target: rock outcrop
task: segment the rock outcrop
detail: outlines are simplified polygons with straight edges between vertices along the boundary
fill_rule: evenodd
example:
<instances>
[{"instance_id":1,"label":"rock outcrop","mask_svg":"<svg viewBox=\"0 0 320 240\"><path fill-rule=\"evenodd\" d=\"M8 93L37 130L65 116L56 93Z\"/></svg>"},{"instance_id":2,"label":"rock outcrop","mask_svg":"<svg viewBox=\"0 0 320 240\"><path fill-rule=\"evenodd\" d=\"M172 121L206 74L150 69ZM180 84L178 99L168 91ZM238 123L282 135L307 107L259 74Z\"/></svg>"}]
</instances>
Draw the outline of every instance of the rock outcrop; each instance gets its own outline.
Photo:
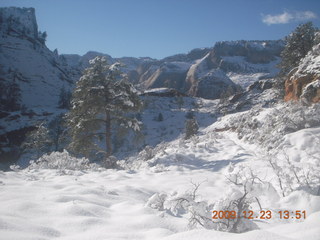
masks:
<instances>
[{"instance_id":1,"label":"rock outcrop","mask_svg":"<svg viewBox=\"0 0 320 240\"><path fill-rule=\"evenodd\" d=\"M306 57L301 60L299 66L291 71L287 78L285 82L285 98L284 96L285 101L296 100L294 101L301 100L306 103L314 103L320 101L320 44L316 44L313 48L306 56Z\"/></svg>"},{"instance_id":2,"label":"rock outcrop","mask_svg":"<svg viewBox=\"0 0 320 240\"><path fill-rule=\"evenodd\" d=\"M180 54L165 58L159 61L150 61L141 74L137 74L142 90L153 88L166 87L174 88L179 91L192 96L201 97L209 99L216 99L226 92L230 94L234 93L239 89L239 85L244 88L247 87L247 78L252 83L257 80L267 79L275 76L278 71L276 66L279 61L280 53L284 46L284 42L280 40L278 41L242 41L220 42L216 43L214 47L210 49L196 49L187 54ZM246 79L245 84L240 81Z\"/></svg>"},{"instance_id":3,"label":"rock outcrop","mask_svg":"<svg viewBox=\"0 0 320 240\"><path fill-rule=\"evenodd\" d=\"M51 108L58 104L58 99L61 87L70 88L73 86L73 75L75 72L60 57L56 51L52 52L46 47L45 42L46 34L39 32L38 29L35 16L35 10L32 8L20 8L10 7L10 8L0 8L0 43L1 53L0 57L1 69L1 80L2 88L14 85L19 89L19 93L20 99L15 100L26 109L45 108ZM3 99L0 109L8 108L8 106L4 106L5 99ZM7 94L1 94L2 98Z\"/></svg>"},{"instance_id":4,"label":"rock outcrop","mask_svg":"<svg viewBox=\"0 0 320 240\"><path fill-rule=\"evenodd\" d=\"M0 163L8 158L19 155L19 145L23 141L24 135L38 121L46 120L49 116L53 116L58 110L59 96L62 88L67 89L71 89L74 84L74 79L77 74L77 70L67 65L63 58L59 56L57 51L51 51L45 46L46 32L39 32L35 15L35 10L32 8L22 8L10 7L8 8L0 8L0 97Z\"/></svg>"}]
</instances>

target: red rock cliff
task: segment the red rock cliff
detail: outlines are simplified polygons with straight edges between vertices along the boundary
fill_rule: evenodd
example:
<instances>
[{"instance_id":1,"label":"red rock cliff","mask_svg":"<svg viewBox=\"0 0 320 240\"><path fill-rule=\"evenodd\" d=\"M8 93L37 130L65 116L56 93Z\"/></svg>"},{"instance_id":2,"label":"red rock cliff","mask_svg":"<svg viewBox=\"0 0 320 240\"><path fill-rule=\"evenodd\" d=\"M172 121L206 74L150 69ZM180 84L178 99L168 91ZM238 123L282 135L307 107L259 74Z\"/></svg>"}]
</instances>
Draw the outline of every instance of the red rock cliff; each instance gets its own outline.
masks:
<instances>
[{"instance_id":1,"label":"red rock cliff","mask_svg":"<svg viewBox=\"0 0 320 240\"><path fill-rule=\"evenodd\" d=\"M290 72L285 83L285 94L284 101L297 100L302 100L309 103L314 103L320 101L320 44L317 44L313 49L313 50L308 53L306 57L302 59L298 67Z\"/></svg>"}]
</instances>

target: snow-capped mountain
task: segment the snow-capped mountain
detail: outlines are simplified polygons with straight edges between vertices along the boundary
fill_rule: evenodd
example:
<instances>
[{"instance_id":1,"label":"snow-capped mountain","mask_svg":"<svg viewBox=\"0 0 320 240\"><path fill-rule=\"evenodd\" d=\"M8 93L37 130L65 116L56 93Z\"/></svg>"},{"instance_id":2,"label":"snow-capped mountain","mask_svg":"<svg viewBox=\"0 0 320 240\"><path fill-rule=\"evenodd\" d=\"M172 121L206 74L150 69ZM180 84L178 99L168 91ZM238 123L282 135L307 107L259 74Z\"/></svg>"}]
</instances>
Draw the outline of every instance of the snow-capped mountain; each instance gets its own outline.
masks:
<instances>
[{"instance_id":1,"label":"snow-capped mountain","mask_svg":"<svg viewBox=\"0 0 320 240\"><path fill-rule=\"evenodd\" d=\"M1 146L0 153L2 161L6 159L6 155L9 159L13 156L7 152L13 151L6 147L19 145L23 139L23 136L36 121L44 120L57 111L60 92L62 88L67 89L71 89L74 84L74 79L78 74L77 70L67 65L65 61L59 56L57 51L50 51L45 44L46 33L39 32L35 16L35 10L32 8L20 8L10 7L10 8L0 8L0 72L1 70L0 83L1 100L0 107L1 114L0 131ZM17 148L13 154L18 154Z\"/></svg>"},{"instance_id":2,"label":"snow-capped mountain","mask_svg":"<svg viewBox=\"0 0 320 240\"><path fill-rule=\"evenodd\" d=\"M31 130L37 121L46 121L62 111L58 106L59 98L62 90L69 91L73 88L74 84L80 77L82 71L89 65L89 60L97 56L105 56L110 64L118 61L123 64L122 71L126 73L130 81L141 91L160 87L172 88L191 97L200 97L210 99L215 99L238 92L252 83L260 79L272 77L277 71L275 67L278 60L279 53L283 46L282 41L249 41L221 42L210 48L201 48L195 49L186 54L178 54L158 60L147 57L141 58L126 57L114 58L107 54L91 51L82 56L74 54L65 54L59 55L57 50L51 51L45 46L46 32L39 32L35 16L35 10L31 8L19 8L11 7L0 9L1 26L0 31L1 53L0 57L1 77L1 102L0 106L1 114L0 131L1 155L3 160L14 159L13 155L19 155L19 146L23 141L25 133Z\"/></svg>"},{"instance_id":3,"label":"snow-capped mountain","mask_svg":"<svg viewBox=\"0 0 320 240\"><path fill-rule=\"evenodd\" d=\"M121 69L128 74L130 80L141 90L165 87L174 88L179 91L188 95L210 99L219 99L224 92L234 93L238 91L240 86L246 88L255 81L274 77L278 72L276 66L279 62L280 53L284 46L284 42L280 40L278 41L240 41L218 42L211 48L195 49L186 54L178 54L159 60L148 58L131 58L127 57L119 58L113 58L106 54L94 52L89 52L83 56L75 55L63 55L69 65L78 68L80 72L87 66L90 59L96 56L105 56L111 64L117 61L122 62L125 66Z\"/></svg>"}]
</instances>

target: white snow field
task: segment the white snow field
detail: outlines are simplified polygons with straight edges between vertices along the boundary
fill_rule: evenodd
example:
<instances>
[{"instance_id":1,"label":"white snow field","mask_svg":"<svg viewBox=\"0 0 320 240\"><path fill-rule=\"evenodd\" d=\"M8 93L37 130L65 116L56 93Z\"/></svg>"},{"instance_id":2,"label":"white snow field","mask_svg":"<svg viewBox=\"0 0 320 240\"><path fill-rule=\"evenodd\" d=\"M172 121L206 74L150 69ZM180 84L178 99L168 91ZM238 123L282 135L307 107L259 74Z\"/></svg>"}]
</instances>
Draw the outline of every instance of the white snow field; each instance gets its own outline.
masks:
<instances>
[{"instance_id":1,"label":"white snow field","mask_svg":"<svg viewBox=\"0 0 320 240\"><path fill-rule=\"evenodd\" d=\"M257 145L250 145L236 138L233 132L215 132L215 123L202 131L198 136L188 140L178 139L159 147L148 160L125 161L119 162L126 170L114 170L95 167L84 170L50 169L48 162L40 167L33 166L27 169L8 172L0 172L0 240L74 239L78 240L87 239L93 240L106 239L165 239L176 240L180 239L263 240L278 240L297 239L320 240L320 197L311 194L303 189L294 191L284 197L280 196L280 192L276 177ZM242 233L230 233L205 228L199 225L189 227L190 212L175 212L172 206L157 206L156 196L178 196L192 191L194 184L201 183L196 194L197 201L212 204L236 191L228 181L226 175L239 167L249 168L257 174L264 183L258 194L262 208L273 212L273 218L264 220L254 219L256 229ZM283 142L290 157L306 148L310 154L319 154L319 143L314 139L320 137L320 128L310 128L286 135ZM278 210L298 211L306 211L307 219L279 219ZM68 158L66 152L59 155L54 153L47 159ZM308 161L308 156L299 154L301 162ZM252 211L258 211L258 205L253 202Z\"/></svg>"}]
</instances>

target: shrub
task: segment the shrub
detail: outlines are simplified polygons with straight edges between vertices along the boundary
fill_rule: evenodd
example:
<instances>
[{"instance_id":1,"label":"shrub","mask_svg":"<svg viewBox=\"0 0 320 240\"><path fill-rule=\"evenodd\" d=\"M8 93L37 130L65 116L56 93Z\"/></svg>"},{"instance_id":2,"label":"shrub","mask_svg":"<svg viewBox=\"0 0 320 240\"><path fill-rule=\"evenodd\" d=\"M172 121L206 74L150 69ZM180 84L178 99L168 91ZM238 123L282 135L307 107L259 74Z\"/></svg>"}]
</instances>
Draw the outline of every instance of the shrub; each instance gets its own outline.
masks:
<instances>
[{"instance_id":1,"label":"shrub","mask_svg":"<svg viewBox=\"0 0 320 240\"><path fill-rule=\"evenodd\" d=\"M29 166L28 169L48 169L69 170L80 170L97 169L98 165L94 164L90 164L88 159L84 158L77 158L73 157L65 150L62 152L53 152L49 154L46 154L39 158L39 159L35 161L31 161Z\"/></svg>"},{"instance_id":2,"label":"shrub","mask_svg":"<svg viewBox=\"0 0 320 240\"><path fill-rule=\"evenodd\" d=\"M174 216L179 217L185 214L187 214L189 218L188 228L194 228L198 225L208 229L213 229L214 225L211 218L211 210L213 206L208 204L206 201L202 201L198 200L199 196L198 197L197 192L201 184L192 183L193 188L183 193L179 194L176 191L171 194L161 193L156 193L150 197L146 205L151 208L156 209L160 211L164 211Z\"/></svg>"},{"instance_id":3,"label":"shrub","mask_svg":"<svg viewBox=\"0 0 320 240\"><path fill-rule=\"evenodd\" d=\"M302 129L313 127L320 126L320 103L314 104L310 106L304 106L300 103L285 103L264 112L262 112L260 108L254 108L242 114L238 114L235 116L230 118L228 124L230 128L235 129L239 138L249 141L251 143L257 143L267 150L269 150L277 147L286 134L295 132ZM264 117L261 117L262 113Z\"/></svg>"}]
</instances>

